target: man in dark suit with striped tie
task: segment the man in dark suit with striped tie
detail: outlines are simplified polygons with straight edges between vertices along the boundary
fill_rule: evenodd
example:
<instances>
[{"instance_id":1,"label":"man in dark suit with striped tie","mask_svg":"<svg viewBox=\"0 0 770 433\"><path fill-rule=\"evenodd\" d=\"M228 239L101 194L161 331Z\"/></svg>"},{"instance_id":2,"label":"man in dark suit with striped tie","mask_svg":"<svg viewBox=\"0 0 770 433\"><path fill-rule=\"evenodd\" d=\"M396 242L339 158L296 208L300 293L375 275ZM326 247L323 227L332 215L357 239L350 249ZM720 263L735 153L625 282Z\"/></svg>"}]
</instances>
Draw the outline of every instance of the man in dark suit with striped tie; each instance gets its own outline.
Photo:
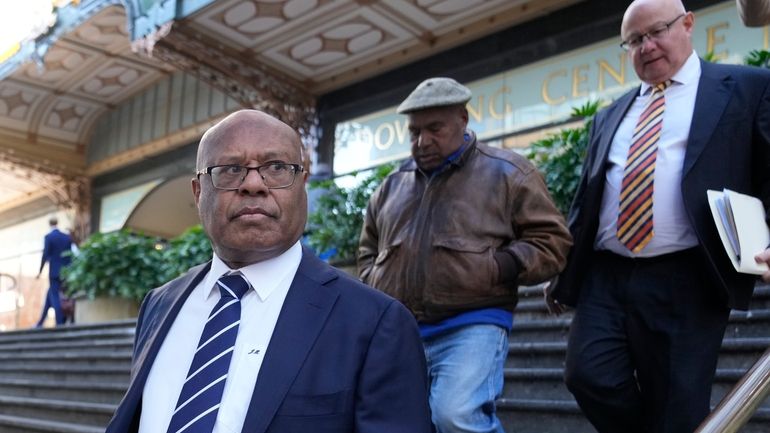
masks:
<instances>
[{"instance_id":1,"label":"man in dark suit with striped tie","mask_svg":"<svg viewBox=\"0 0 770 433\"><path fill-rule=\"evenodd\" d=\"M718 355L730 308L746 309L757 277L735 272L721 243L707 203L707 190L726 188L760 197L766 209L770 207L770 72L757 68L712 64L699 59L692 46L695 18L679 0L634 0L626 11L621 26L622 47L626 50L642 83L601 112L593 119L582 179L568 219L575 243L565 268L546 300L576 307L568 342L565 381L585 414L599 432L691 433L709 412L710 393ZM769 251L757 255L757 261L770 261Z\"/></svg>"},{"instance_id":2,"label":"man in dark suit with striped tie","mask_svg":"<svg viewBox=\"0 0 770 433\"><path fill-rule=\"evenodd\" d=\"M307 161L298 133L281 121L256 110L241 110L229 116L205 133L198 148L196 177L191 182L200 217L215 252L211 261L149 293L143 302L138 319L130 386L107 429L107 433L231 433L392 433L396 432L427 433L431 431L425 362L415 320L401 304L320 261L299 243L307 217L306 179Z\"/></svg>"}]
</instances>

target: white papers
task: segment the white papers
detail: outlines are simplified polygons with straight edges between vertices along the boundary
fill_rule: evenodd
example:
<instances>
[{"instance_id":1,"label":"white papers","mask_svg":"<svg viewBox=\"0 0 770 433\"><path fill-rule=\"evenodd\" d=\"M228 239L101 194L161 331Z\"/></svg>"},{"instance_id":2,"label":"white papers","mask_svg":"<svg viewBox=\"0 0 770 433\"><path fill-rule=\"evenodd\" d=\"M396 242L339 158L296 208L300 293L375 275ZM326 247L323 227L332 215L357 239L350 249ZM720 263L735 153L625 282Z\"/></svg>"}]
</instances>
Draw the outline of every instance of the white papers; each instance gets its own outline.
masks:
<instances>
[{"instance_id":1,"label":"white papers","mask_svg":"<svg viewBox=\"0 0 770 433\"><path fill-rule=\"evenodd\" d=\"M721 191L708 190L707 195L712 214L726 253L727 253L737 272L760 275L769 270L767 264L763 263L759 264L755 262L754 256L768 248L770 244L770 232L766 223L765 212L762 202L757 198L725 189Z\"/></svg>"}]
</instances>

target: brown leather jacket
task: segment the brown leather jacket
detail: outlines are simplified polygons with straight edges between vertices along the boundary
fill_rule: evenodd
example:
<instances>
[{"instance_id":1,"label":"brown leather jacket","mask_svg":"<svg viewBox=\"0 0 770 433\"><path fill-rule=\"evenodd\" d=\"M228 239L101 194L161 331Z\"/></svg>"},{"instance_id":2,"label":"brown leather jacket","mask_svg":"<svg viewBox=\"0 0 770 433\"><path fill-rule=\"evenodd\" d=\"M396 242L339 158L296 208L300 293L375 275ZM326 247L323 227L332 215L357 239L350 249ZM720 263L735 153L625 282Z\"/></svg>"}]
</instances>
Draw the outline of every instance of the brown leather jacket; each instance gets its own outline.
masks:
<instances>
[{"instance_id":1,"label":"brown leather jacket","mask_svg":"<svg viewBox=\"0 0 770 433\"><path fill-rule=\"evenodd\" d=\"M357 269L362 280L403 302L421 322L432 323L471 309L500 307L512 310L517 305L517 284L535 284L549 279L562 271L571 241L564 219L552 202L541 175L524 157L509 151L478 144L474 136L470 145L458 159L430 177L418 169L412 158L387 178L370 199L360 240Z\"/></svg>"}]
</instances>

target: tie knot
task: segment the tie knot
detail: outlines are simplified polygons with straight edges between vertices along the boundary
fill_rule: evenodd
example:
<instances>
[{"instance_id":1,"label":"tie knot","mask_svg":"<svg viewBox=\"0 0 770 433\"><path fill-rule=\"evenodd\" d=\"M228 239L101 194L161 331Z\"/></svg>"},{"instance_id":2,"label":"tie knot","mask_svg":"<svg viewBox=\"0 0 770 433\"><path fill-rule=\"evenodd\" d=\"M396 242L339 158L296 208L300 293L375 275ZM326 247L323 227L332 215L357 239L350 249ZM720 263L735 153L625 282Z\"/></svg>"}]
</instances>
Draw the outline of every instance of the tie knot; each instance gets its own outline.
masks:
<instances>
[{"instance_id":1,"label":"tie knot","mask_svg":"<svg viewBox=\"0 0 770 433\"><path fill-rule=\"evenodd\" d=\"M656 84L654 87L653 93L657 93L662 92L671 85L673 81L669 79L663 82Z\"/></svg>"},{"instance_id":2,"label":"tie knot","mask_svg":"<svg viewBox=\"0 0 770 433\"><path fill-rule=\"evenodd\" d=\"M218 279L217 283L222 297L227 297L240 299L246 293L250 286L248 282L243 275L237 274L230 274L222 277Z\"/></svg>"}]
</instances>

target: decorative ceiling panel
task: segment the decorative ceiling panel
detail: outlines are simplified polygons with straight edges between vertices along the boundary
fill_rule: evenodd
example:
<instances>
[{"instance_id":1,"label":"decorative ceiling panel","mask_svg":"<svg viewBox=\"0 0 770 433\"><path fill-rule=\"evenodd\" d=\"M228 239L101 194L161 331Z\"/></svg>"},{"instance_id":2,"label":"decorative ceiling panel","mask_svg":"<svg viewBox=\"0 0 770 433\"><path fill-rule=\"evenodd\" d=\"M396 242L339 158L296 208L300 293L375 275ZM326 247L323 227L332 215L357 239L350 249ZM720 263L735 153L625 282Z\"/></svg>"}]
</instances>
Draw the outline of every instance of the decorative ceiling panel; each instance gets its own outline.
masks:
<instances>
[{"instance_id":1,"label":"decorative ceiling panel","mask_svg":"<svg viewBox=\"0 0 770 433\"><path fill-rule=\"evenodd\" d=\"M90 135L91 126L100 114L165 76L170 67L147 57L142 57L132 52L127 30L127 17L122 6L111 6L102 10L57 40L37 62L29 61L23 64L10 76L0 82L0 134L22 134L30 138L28 143L18 143L18 150L24 152L26 146L33 152L39 152L41 147L52 146L52 151L70 150L79 154L84 159L83 150Z\"/></svg>"},{"instance_id":2,"label":"decorative ceiling panel","mask_svg":"<svg viewBox=\"0 0 770 433\"><path fill-rule=\"evenodd\" d=\"M182 24L237 52L248 62L267 66L305 84L307 90L317 95L384 71L486 35L502 28L526 21L582 0L256 0L222 0L202 9L186 19Z\"/></svg>"},{"instance_id":3,"label":"decorative ceiling panel","mask_svg":"<svg viewBox=\"0 0 770 433\"><path fill-rule=\"evenodd\" d=\"M234 41L242 47L252 49L263 43L276 40L275 38L284 39L286 34L294 29L308 26L312 26L325 16L348 12L353 6L349 0L231 0L217 2L194 19L198 26L198 30L226 41Z\"/></svg>"},{"instance_id":4,"label":"decorative ceiling panel","mask_svg":"<svg viewBox=\"0 0 770 433\"><path fill-rule=\"evenodd\" d=\"M5 81L0 84L0 129L9 129L19 131L27 132L27 126L32 120L35 111L45 97L46 93L39 89L20 83Z\"/></svg>"},{"instance_id":5,"label":"decorative ceiling panel","mask_svg":"<svg viewBox=\"0 0 770 433\"><path fill-rule=\"evenodd\" d=\"M73 143L81 143L88 138L83 135L89 133L89 128L86 127L104 110L103 106L84 101L81 99L64 96L52 100L46 107L41 107L41 121L38 129L40 136L55 137L58 139Z\"/></svg>"},{"instance_id":6,"label":"decorative ceiling panel","mask_svg":"<svg viewBox=\"0 0 770 433\"><path fill-rule=\"evenodd\" d=\"M138 63L129 62L122 59L105 59L101 66L82 78L80 82L70 91L76 95L80 95L106 103L114 104L130 96L147 85L157 80L160 76L156 71Z\"/></svg>"},{"instance_id":7,"label":"decorative ceiling panel","mask_svg":"<svg viewBox=\"0 0 770 433\"><path fill-rule=\"evenodd\" d=\"M322 78L325 74L347 68L350 64L366 56L373 56L384 52L395 45L408 41L411 37L407 30L368 7L360 7L347 14L310 29L302 35L278 45L264 52L262 56L307 79L311 77Z\"/></svg>"},{"instance_id":8,"label":"decorative ceiling panel","mask_svg":"<svg viewBox=\"0 0 770 433\"><path fill-rule=\"evenodd\" d=\"M382 0L379 4L399 18L413 21L424 30L428 30L436 34L444 33L450 30L457 24L467 24L470 20L474 21L480 17L491 16L502 9L509 9L518 5L530 2L529 0Z\"/></svg>"}]
</instances>

